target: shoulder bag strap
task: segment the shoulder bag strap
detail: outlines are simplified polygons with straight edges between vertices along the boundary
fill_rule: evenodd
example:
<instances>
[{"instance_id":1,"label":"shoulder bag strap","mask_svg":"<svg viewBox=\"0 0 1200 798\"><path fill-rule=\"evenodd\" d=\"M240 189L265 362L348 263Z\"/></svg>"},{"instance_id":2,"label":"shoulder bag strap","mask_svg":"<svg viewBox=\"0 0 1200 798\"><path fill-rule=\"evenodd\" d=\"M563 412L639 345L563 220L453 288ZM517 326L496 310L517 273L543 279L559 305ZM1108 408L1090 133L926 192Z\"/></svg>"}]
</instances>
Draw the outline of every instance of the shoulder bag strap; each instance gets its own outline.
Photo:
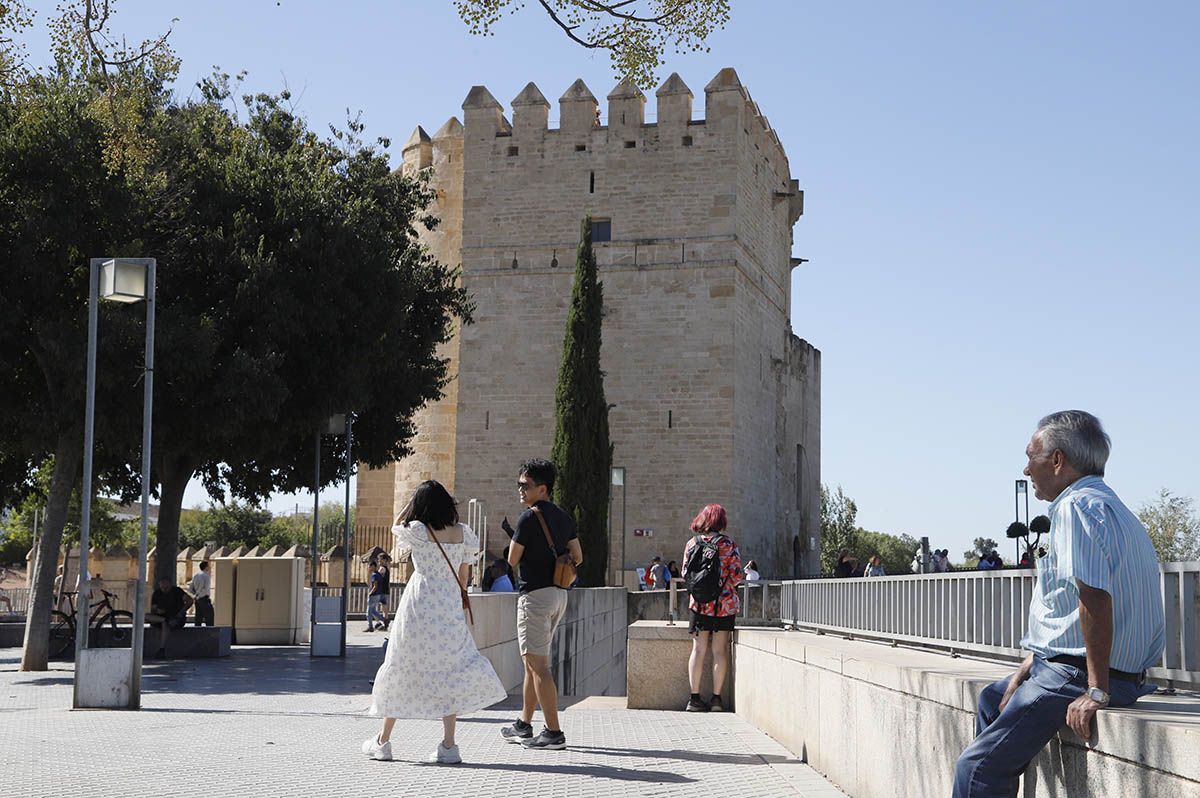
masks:
<instances>
[{"instance_id":1,"label":"shoulder bag strap","mask_svg":"<svg viewBox=\"0 0 1200 798\"><path fill-rule=\"evenodd\" d=\"M559 556L546 521L540 509L535 505L530 507L531 511L534 513L538 520L545 536L548 545L555 557Z\"/></svg>"},{"instance_id":2,"label":"shoulder bag strap","mask_svg":"<svg viewBox=\"0 0 1200 798\"><path fill-rule=\"evenodd\" d=\"M466 609L472 625L473 625L473 615L470 604L468 594L459 577L458 571L450 560L443 547L431 528L426 527L428 535L432 538L450 568L456 584L459 586L464 609Z\"/></svg>"}]
</instances>

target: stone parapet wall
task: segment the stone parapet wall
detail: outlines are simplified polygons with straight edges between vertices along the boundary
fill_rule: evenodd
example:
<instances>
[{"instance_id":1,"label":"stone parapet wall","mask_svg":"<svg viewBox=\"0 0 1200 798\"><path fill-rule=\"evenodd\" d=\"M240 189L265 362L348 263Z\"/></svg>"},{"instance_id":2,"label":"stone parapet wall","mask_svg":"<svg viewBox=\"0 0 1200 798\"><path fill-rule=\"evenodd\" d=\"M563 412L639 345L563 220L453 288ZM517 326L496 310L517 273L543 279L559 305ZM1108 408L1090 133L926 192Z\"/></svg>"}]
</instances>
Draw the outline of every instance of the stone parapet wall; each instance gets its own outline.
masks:
<instances>
[{"instance_id":1,"label":"stone parapet wall","mask_svg":"<svg viewBox=\"0 0 1200 798\"><path fill-rule=\"evenodd\" d=\"M1012 673L1011 666L800 632L740 629L735 633L734 672L736 711L828 777L853 798L950 795L955 761L974 736L974 715L979 692L992 681ZM1022 777L1021 795L1027 798L1058 796L1197 798L1200 794L1200 699L1195 695L1144 697L1134 708L1099 712L1095 744L1090 748L1064 727Z\"/></svg>"}]
</instances>

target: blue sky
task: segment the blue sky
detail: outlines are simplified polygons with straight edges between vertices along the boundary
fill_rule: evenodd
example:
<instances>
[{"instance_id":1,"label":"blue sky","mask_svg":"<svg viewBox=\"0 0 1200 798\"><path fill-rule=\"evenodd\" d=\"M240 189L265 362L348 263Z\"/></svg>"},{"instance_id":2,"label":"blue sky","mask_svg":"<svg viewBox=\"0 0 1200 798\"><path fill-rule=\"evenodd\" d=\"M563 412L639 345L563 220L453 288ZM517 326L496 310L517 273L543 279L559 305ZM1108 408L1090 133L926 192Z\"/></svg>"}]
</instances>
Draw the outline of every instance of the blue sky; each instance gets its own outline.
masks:
<instances>
[{"instance_id":1,"label":"blue sky","mask_svg":"<svg viewBox=\"0 0 1200 798\"><path fill-rule=\"evenodd\" d=\"M711 38L712 53L670 57L661 78L676 70L692 88L700 114L704 86L720 67L733 66L779 134L806 195L806 214L796 226L794 254L812 260L793 274L793 328L823 352L823 482L841 486L857 501L862 526L921 536L959 556L977 534L1000 539L1013 514L1013 480L1020 477L1024 447L1039 416L1056 409L1082 407L1101 416L1114 440L1108 481L1135 508L1162 487L1200 498L1200 429L1192 415L1200 381L1197 364L1200 227L1200 106L1198 102L1200 5L1185 2L1129 3L813 3L734 0L731 25ZM533 5L499 25L492 39L471 38L448 0L381 2L122 0L115 24L132 38L159 31L178 16L172 41L183 60L181 93L217 65L231 73L245 68L252 91L291 88L303 113L320 129L361 109L368 134L391 136L396 150L418 122L431 132L458 110L470 86L483 82L505 105L532 79L553 102L579 76L602 98L616 82L607 59L570 45ZM279 509L307 499L279 499Z\"/></svg>"}]
</instances>

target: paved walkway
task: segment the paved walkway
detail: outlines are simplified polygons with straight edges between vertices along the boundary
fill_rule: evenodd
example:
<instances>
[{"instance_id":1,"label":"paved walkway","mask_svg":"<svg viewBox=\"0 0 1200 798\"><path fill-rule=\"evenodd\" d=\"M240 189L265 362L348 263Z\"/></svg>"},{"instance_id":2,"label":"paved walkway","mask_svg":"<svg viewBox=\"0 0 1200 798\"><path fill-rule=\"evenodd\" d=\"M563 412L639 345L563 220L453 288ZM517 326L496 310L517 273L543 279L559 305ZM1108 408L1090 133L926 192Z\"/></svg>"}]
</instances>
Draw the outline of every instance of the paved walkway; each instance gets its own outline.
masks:
<instances>
[{"instance_id":1,"label":"paved walkway","mask_svg":"<svg viewBox=\"0 0 1200 798\"><path fill-rule=\"evenodd\" d=\"M440 736L440 721L399 721L392 736L395 762L374 762L360 754L360 742L378 730L377 720L364 716L370 702L369 683L381 658L378 635L355 634L346 660L310 659L305 648L237 647L228 659L146 663L142 712L71 711L72 666L52 663L52 671L34 674L16 672L20 651L0 648L0 797L170 796L177 798L224 796L421 796L611 796L623 793L659 797L708 795L827 798L843 795L805 764L736 715L626 710L623 698L590 698L569 705L562 714L570 748L562 752L534 752L501 742L498 729L515 715L511 704L460 719L458 740L465 762L454 767L424 764Z\"/></svg>"}]
</instances>

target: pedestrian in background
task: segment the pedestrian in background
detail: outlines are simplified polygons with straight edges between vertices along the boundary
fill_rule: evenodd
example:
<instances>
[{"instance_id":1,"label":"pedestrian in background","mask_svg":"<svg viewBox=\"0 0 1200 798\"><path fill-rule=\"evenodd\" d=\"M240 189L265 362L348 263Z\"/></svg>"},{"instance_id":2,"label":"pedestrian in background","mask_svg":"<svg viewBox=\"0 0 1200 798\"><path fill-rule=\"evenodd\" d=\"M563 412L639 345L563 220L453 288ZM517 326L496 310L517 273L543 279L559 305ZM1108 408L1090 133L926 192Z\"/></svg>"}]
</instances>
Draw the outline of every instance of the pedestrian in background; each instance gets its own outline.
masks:
<instances>
[{"instance_id":1,"label":"pedestrian in background","mask_svg":"<svg viewBox=\"0 0 1200 798\"><path fill-rule=\"evenodd\" d=\"M683 555L683 578L687 581L690 598L691 622L688 630L694 640L689 662L690 697L685 707L687 712L724 711L721 695L729 668L731 635L740 606L740 598L736 589L742 578L742 564L736 542L724 533L727 526L727 511L719 504L711 504L704 507L690 525L695 534L686 544ZM700 697L701 683L706 656L711 649L712 656L713 691L710 701L706 702Z\"/></svg>"}]
</instances>

